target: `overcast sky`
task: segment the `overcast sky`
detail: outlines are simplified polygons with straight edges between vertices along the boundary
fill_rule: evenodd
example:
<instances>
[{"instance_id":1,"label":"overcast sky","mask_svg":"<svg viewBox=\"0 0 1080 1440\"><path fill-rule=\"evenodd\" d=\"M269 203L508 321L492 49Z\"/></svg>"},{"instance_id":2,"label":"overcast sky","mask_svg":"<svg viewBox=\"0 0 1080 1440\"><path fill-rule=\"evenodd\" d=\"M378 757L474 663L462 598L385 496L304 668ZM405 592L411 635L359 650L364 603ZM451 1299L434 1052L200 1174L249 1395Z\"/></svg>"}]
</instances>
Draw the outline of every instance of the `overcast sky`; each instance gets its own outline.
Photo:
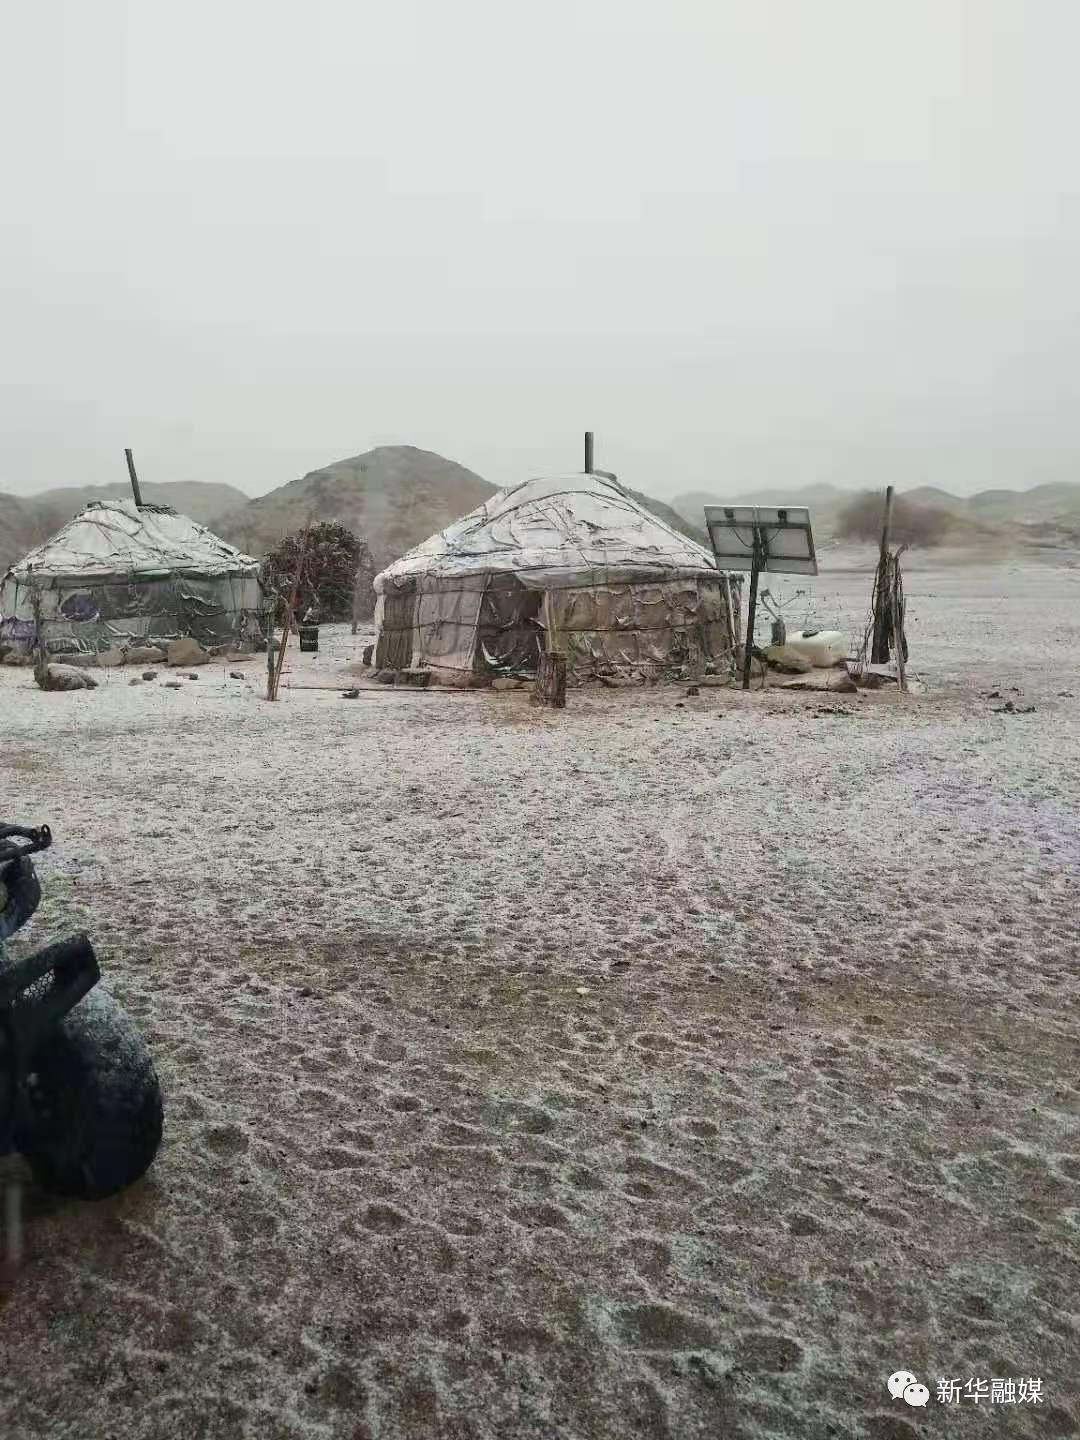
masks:
<instances>
[{"instance_id":1,"label":"overcast sky","mask_svg":"<svg viewBox=\"0 0 1080 1440\"><path fill-rule=\"evenodd\" d=\"M723 496L768 485L936 483L958 491L1080 477L1079 5L1048 0L552 0L183 0L0 0L0 119L5 137L0 216L0 489L24 495L49 486L124 479L122 447L132 444L144 480L226 480L254 494L380 442L436 449L498 483L581 466L581 432L597 431L597 464L660 496L702 486Z\"/></svg>"}]
</instances>

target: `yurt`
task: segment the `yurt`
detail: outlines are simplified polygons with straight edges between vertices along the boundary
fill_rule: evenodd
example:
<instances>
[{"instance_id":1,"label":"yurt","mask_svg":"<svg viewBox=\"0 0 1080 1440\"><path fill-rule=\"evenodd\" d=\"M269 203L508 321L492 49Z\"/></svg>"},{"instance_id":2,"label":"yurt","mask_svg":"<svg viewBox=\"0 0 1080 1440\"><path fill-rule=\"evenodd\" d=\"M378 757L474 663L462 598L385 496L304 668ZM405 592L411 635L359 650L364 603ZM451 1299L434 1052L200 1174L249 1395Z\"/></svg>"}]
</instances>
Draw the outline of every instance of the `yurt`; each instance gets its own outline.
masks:
<instances>
[{"instance_id":1,"label":"yurt","mask_svg":"<svg viewBox=\"0 0 1080 1440\"><path fill-rule=\"evenodd\" d=\"M597 674L635 673L653 677L682 673L697 663L727 662L734 646L733 590L740 578L719 572L713 555L639 505L612 476L589 472L528 480L503 491L402 557L375 577L377 638L374 663L382 669L430 669L435 682L470 683L466 678L533 674L545 649L565 654L568 673L584 679Z\"/></svg>"},{"instance_id":2,"label":"yurt","mask_svg":"<svg viewBox=\"0 0 1080 1440\"><path fill-rule=\"evenodd\" d=\"M42 642L51 653L97 652L190 635L205 645L238 645L264 634L258 561L231 546L204 527L165 505L137 504L129 498L91 502L59 532L12 567L0 582L0 643L15 650L31 648L40 623Z\"/></svg>"}]
</instances>

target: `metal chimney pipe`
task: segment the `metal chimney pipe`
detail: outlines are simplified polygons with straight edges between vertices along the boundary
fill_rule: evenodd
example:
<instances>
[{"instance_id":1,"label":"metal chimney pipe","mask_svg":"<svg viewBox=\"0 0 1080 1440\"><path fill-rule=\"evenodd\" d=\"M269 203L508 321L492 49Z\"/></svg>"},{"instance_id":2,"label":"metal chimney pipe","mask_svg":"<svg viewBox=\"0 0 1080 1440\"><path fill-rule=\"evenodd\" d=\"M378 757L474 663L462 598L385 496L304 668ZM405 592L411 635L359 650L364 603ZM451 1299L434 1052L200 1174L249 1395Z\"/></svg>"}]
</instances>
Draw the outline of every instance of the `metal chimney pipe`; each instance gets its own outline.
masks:
<instances>
[{"instance_id":1,"label":"metal chimney pipe","mask_svg":"<svg viewBox=\"0 0 1080 1440\"><path fill-rule=\"evenodd\" d=\"M132 449L126 447L125 454L129 476L136 506L141 508L142 504L140 489L134 463Z\"/></svg>"},{"instance_id":2,"label":"metal chimney pipe","mask_svg":"<svg viewBox=\"0 0 1080 1440\"><path fill-rule=\"evenodd\" d=\"M585 473L589 474L593 473L594 432L586 432L585 437Z\"/></svg>"}]
</instances>

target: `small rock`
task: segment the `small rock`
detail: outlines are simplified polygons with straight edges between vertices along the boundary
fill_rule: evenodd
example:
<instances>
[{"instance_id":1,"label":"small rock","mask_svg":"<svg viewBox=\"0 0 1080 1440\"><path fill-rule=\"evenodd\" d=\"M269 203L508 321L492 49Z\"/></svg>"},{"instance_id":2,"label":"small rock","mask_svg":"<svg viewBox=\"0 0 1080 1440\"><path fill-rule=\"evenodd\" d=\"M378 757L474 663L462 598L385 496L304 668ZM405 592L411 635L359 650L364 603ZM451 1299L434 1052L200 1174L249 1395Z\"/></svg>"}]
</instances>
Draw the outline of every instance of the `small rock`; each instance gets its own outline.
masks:
<instances>
[{"instance_id":1,"label":"small rock","mask_svg":"<svg viewBox=\"0 0 1080 1440\"><path fill-rule=\"evenodd\" d=\"M150 681L155 680L158 672L151 670L143 672L141 679L144 681Z\"/></svg>"},{"instance_id":2,"label":"small rock","mask_svg":"<svg viewBox=\"0 0 1080 1440\"><path fill-rule=\"evenodd\" d=\"M359 698L359 688L354 688L343 692L341 698L352 699Z\"/></svg>"},{"instance_id":3,"label":"small rock","mask_svg":"<svg viewBox=\"0 0 1080 1440\"><path fill-rule=\"evenodd\" d=\"M697 685L689 686L686 692L687 697L695 697L699 695L700 691Z\"/></svg>"},{"instance_id":4,"label":"small rock","mask_svg":"<svg viewBox=\"0 0 1080 1440\"><path fill-rule=\"evenodd\" d=\"M233 671L229 671L229 678L236 680L242 680L245 678L241 672Z\"/></svg>"},{"instance_id":5,"label":"small rock","mask_svg":"<svg viewBox=\"0 0 1080 1440\"><path fill-rule=\"evenodd\" d=\"M163 687L176 690L182 689L181 683L177 681L167 681Z\"/></svg>"},{"instance_id":6,"label":"small rock","mask_svg":"<svg viewBox=\"0 0 1080 1440\"><path fill-rule=\"evenodd\" d=\"M52 663L47 665L41 689L60 691L97 688L98 682L84 670L74 666Z\"/></svg>"},{"instance_id":7,"label":"small rock","mask_svg":"<svg viewBox=\"0 0 1080 1440\"><path fill-rule=\"evenodd\" d=\"M134 677L129 680L129 686L133 686L140 685L143 681L138 677Z\"/></svg>"},{"instance_id":8,"label":"small rock","mask_svg":"<svg viewBox=\"0 0 1080 1440\"><path fill-rule=\"evenodd\" d=\"M199 680L199 674L192 672L194 673L188 673L185 677L189 680Z\"/></svg>"},{"instance_id":9,"label":"small rock","mask_svg":"<svg viewBox=\"0 0 1080 1440\"><path fill-rule=\"evenodd\" d=\"M179 667L185 665L195 665L207 663L210 657L207 651L195 640L191 637L181 637L169 643L167 654L168 664L174 667Z\"/></svg>"}]
</instances>

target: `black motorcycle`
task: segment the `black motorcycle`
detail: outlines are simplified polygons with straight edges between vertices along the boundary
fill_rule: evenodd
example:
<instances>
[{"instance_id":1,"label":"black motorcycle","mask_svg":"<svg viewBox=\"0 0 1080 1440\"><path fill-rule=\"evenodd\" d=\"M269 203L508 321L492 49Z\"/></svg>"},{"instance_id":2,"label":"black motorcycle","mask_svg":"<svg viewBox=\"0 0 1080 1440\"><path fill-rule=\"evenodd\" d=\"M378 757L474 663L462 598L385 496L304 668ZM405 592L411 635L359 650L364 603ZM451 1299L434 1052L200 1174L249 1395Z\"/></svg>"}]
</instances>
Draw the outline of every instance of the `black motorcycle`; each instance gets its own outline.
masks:
<instances>
[{"instance_id":1,"label":"black motorcycle","mask_svg":"<svg viewBox=\"0 0 1080 1440\"><path fill-rule=\"evenodd\" d=\"M102 1199L139 1179L151 1165L162 1137L163 1109L159 1083L148 1050L133 1021L97 985L101 972L90 940L82 934L49 945L19 961L6 959L4 942L28 920L39 904L42 891L30 856L52 845L50 829L0 825L0 1156L17 1151L25 1157L39 1183L53 1193L85 1199Z\"/></svg>"}]
</instances>

